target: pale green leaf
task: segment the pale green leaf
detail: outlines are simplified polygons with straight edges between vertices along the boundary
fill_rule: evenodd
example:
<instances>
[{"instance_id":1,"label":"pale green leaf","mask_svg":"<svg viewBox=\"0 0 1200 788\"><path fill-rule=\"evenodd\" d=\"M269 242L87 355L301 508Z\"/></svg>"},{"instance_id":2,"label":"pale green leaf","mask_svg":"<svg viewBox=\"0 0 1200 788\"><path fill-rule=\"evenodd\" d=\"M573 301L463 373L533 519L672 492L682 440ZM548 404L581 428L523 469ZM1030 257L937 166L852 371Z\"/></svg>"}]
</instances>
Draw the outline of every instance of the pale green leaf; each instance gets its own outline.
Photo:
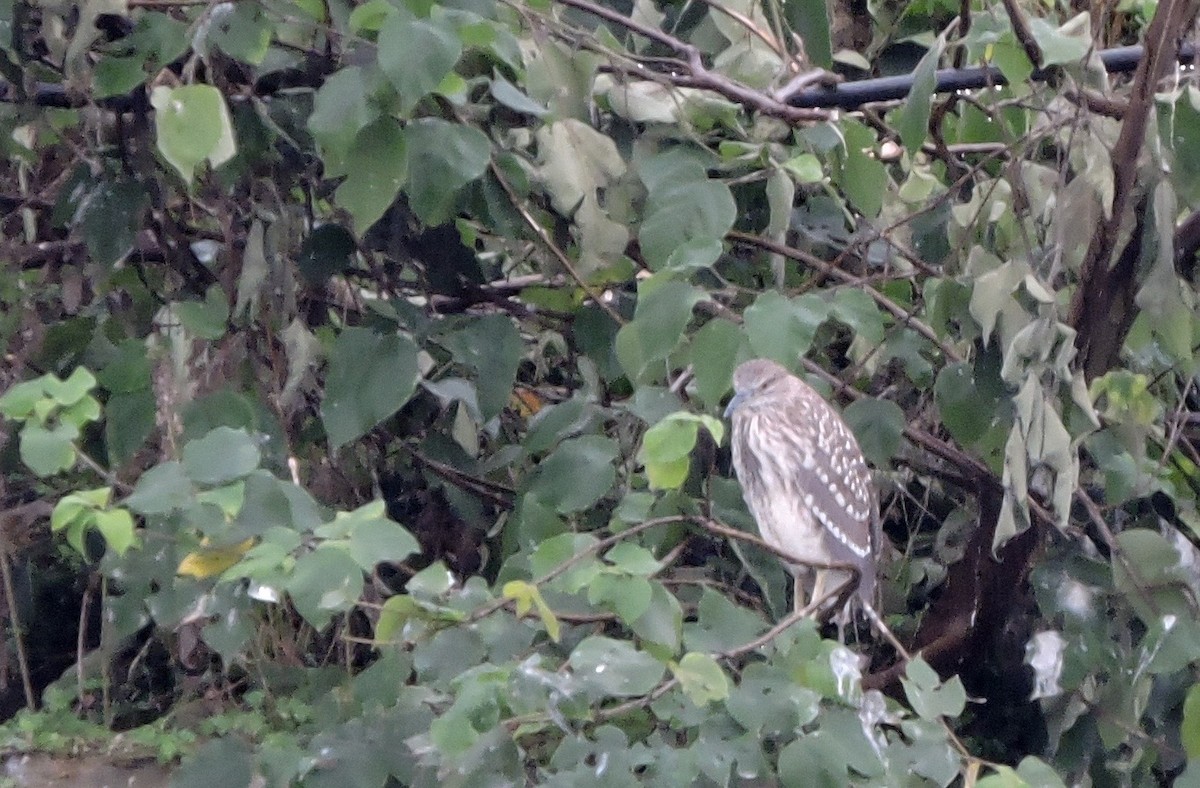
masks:
<instances>
[{"instance_id":1,"label":"pale green leaf","mask_svg":"<svg viewBox=\"0 0 1200 788\"><path fill-rule=\"evenodd\" d=\"M154 108L158 149L186 182L191 183L198 165L206 161L214 168L233 158L235 151L232 122L223 95L214 87L202 83L177 87L156 86L151 93L151 103Z\"/></svg>"},{"instance_id":2,"label":"pale green leaf","mask_svg":"<svg viewBox=\"0 0 1200 788\"><path fill-rule=\"evenodd\" d=\"M697 706L703 707L715 701L725 700L729 696L730 682L720 665L710 656L695 652L689 652L683 656L679 662L670 666L675 677L679 680L681 688L686 696Z\"/></svg>"}]
</instances>

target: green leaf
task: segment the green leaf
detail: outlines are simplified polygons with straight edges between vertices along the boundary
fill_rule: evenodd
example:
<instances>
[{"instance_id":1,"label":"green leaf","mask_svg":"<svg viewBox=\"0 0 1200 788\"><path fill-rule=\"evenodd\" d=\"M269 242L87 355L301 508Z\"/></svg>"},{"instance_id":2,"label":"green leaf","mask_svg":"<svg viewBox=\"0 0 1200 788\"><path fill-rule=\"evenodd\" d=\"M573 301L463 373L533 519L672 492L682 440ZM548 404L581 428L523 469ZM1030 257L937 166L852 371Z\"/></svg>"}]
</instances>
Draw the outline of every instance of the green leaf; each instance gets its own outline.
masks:
<instances>
[{"instance_id":1,"label":"green leaf","mask_svg":"<svg viewBox=\"0 0 1200 788\"><path fill-rule=\"evenodd\" d=\"M595 199L597 190L606 187L626 172L626 164L611 137L578 120L567 118L546 125L537 131L539 162L538 176L544 184L554 209L562 215L569 216L587 199Z\"/></svg>"},{"instance_id":2,"label":"green leaf","mask_svg":"<svg viewBox=\"0 0 1200 788\"><path fill-rule=\"evenodd\" d=\"M254 784L255 774L255 763L250 745L235 736L216 739L205 744L192 756L186 759L172 779L172 785L178 788L209 788L215 784L231 788L242 788Z\"/></svg>"},{"instance_id":3,"label":"green leaf","mask_svg":"<svg viewBox=\"0 0 1200 788\"><path fill-rule=\"evenodd\" d=\"M235 147L232 124L224 98L218 89L209 85L195 84L176 87L156 86L151 93L151 103L154 108L158 148L164 157L190 185L198 165L206 161L214 168L233 158Z\"/></svg>"},{"instance_id":4,"label":"green leaf","mask_svg":"<svg viewBox=\"0 0 1200 788\"><path fill-rule=\"evenodd\" d=\"M417 347L408 337L396 334L384 335L365 328L350 327L343 330L331 349L325 394L320 413L333 450L356 439L393 414L411 398L418 380Z\"/></svg>"},{"instance_id":5,"label":"green leaf","mask_svg":"<svg viewBox=\"0 0 1200 788\"><path fill-rule=\"evenodd\" d=\"M334 615L348 611L354 606L363 589L363 572L347 551L333 546L318 548L300 557L297 561L292 575L285 586L298 612L316 629L321 630L327 625Z\"/></svg>"},{"instance_id":6,"label":"green leaf","mask_svg":"<svg viewBox=\"0 0 1200 788\"><path fill-rule=\"evenodd\" d=\"M402 632L404 624L413 618L419 618L421 609L419 603L411 597L406 595L397 595L388 598L380 610L379 618L376 624L374 636L377 641L384 642L391 642L398 633Z\"/></svg>"},{"instance_id":7,"label":"green leaf","mask_svg":"<svg viewBox=\"0 0 1200 788\"><path fill-rule=\"evenodd\" d=\"M726 702L726 707L731 717L746 730L758 736L779 734L793 731L813 721L819 713L821 695L815 691L800 685L789 675L780 669L761 663L747 665L737 686L732 689Z\"/></svg>"},{"instance_id":8,"label":"green leaf","mask_svg":"<svg viewBox=\"0 0 1200 788\"><path fill-rule=\"evenodd\" d=\"M827 786L831 788L848 784L847 765L834 738L819 730L815 735L797 737L783 748L778 757L778 772L781 784L791 786ZM866 743L864 748L869 749L870 745Z\"/></svg>"},{"instance_id":9,"label":"green leaf","mask_svg":"<svg viewBox=\"0 0 1200 788\"><path fill-rule=\"evenodd\" d=\"M75 441L79 438L79 431L75 426L68 424L59 424L51 430L29 421L20 432L20 456L23 462L39 476L44 477L68 470L74 465L76 457Z\"/></svg>"},{"instance_id":10,"label":"green leaf","mask_svg":"<svg viewBox=\"0 0 1200 788\"><path fill-rule=\"evenodd\" d=\"M262 63L269 49L274 25L258 3L235 3L228 6L218 6L211 13L208 41L235 59L256 66Z\"/></svg>"},{"instance_id":11,"label":"green leaf","mask_svg":"<svg viewBox=\"0 0 1200 788\"><path fill-rule=\"evenodd\" d=\"M850 327L866 346L874 347L882 343L885 335L885 321L880 309L873 298L862 290L851 288L840 288L836 291L830 310L831 316Z\"/></svg>"},{"instance_id":12,"label":"green leaf","mask_svg":"<svg viewBox=\"0 0 1200 788\"><path fill-rule=\"evenodd\" d=\"M707 299L705 292L687 283L653 277L639 282L639 297L633 320L618 331L616 342L617 354L626 373L632 379L640 378L652 364L665 360L679 343L690 320L695 304Z\"/></svg>"},{"instance_id":13,"label":"green leaf","mask_svg":"<svg viewBox=\"0 0 1200 788\"><path fill-rule=\"evenodd\" d=\"M716 407L730 390L732 373L739 356L748 350L748 338L741 328L728 320L718 318L708 321L691 339L691 357L697 392L708 408Z\"/></svg>"},{"instance_id":14,"label":"green leaf","mask_svg":"<svg viewBox=\"0 0 1200 788\"><path fill-rule=\"evenodd\" d=\"M915 155L928 137L931 105L934 92L937 68L943 49L943 40L939 37L922 58L912 75L912 86L906 99L901 105L894 125L910 155Z\"/></svg>"},{"instance_id":15,"label":"green leaf","mask_svg":"<svg viewBox=\"0 0 1200 788\"><path fill-rule=\"evenodd\" d=\"M598 540L589 534L564 533L546 539L539 543L530 558L530 572L535 577L541 577L558 567L563 563L593 547Z\"/></svg>"},{"instance_id":16,"label":"green leaf","mask_svg":"<svg viewBox=\"0 0 1200 788\"><path fill-rule=\"evenodd\" d=\"M718 181L708 179L704 171L691 156L675 151L637 160L642 178L649 191L643 223L639 231L639 242L647 262L653 270L690 271L711 265L722 253L722 240L732 226L737 214L737 205L728 186Z\"/></svg>"},{"instance_id":17,"label":"green leaf","mask_svg":"<svg viewBox=\"0 0 1200 788\"><path fill-rule=\"evenodd\" d=\"M608 551L603 557L617 569L628 574L647 576L653 575L662 569L663 564L655 558L652 552L641 546L630 542L621 542Z\"/></svg>"},{"instance_id":18,"label":"green leaf","mask_svg":"<svg viewBox=\"0 0 1200 788\"><path fill-rule=\"evenodd\" d=\"M684 694L697 706L703 707L715 701L725 700L729 696L730 686L728 678L716 660L705 654L691 652L684 655L679 663L671 665L672 672L679 681Z\"/></svg>"},{"instance_id":19,"label":"green leaf","mask_svg":"<svg viewBox=\"0 0 1200 788\"><path fill-rule=\"evenodd\" d=\"M88 251L94 260L102 265L111 267L124 258L134 247L137 233L144 224L144 212L149 206L148 194L144 186L131 180L116 180L102 179L89 192L79 207L77 216Z\"/></svg>"},{"instance_id":20,"label":"green leaf","mask_svg":"<svg viewBox=\"0 0 1200 788\"><path fill-rule=\"evenodd\" d=\"M829 7L826 0L786 0L781 4L786 19L791 28L804 43L804 51L813 66L828 69L833 67L831 34L833 29L829 15Z\"/></svg>"},{"instance_id":21,"label":"green leaf","mask_svg":"<svg viewBox=\"0 0 1200 788\"><path fill-rule=\"evenodd\" d=\"M151 364L147 354L146 343L131 339L121 342L117 347L116 352L98 372L96 378L100 385L110 392L132 392L147 389L151 386Z\"/></svg>"},{"instance_id":22,"label":"green leaf","mask_svg":"<svg viewBox=\"0 0 1200 788\"><path fill-rule=\"evenodd\" d=\"M906 418L902 409L892 401L870 398L862 398L850 404L844 411L844 418L853 431L866 458L877 467L886 468L899 451L906 422Z\"/></svg>"},{"instance_id":23,"label":"green leaf","mask_svg":"<svg viewBox=\"0 0 1200 788\"><path fill-rule=\"evenodd\" d=\"M114 466L119 466L131 459L143 445L154 429L156 422L156 402L154 394L149 388L127 393L111 394L105 406L105 438L111 462Z\"/></svg>"},{"instance_id":24,"label":"green leaf","mask_svg":"<svg viewBox=\"0 0 1200 788\"><path fill-rule=\"evenodd\" d=\"M933 669L918 656L908 663L906 670L906 677L901 680L910 703L915 713L923 719L935 721L940 717L956 717L962 713L966 702L966 694L957 675L943 683Z\"/></svg>"},{"instance_id":25,"label":"green leaf","mask_svg":"<svg viewBox=\"0 0 1200 788\"><path fill-rule=\"evenodd\" d=\"M0 413L7 418L17 420L24 420L33 414L35 406L46 397L44 378L26 381L17 384L8 389L0 398Z\"/></svg>"},{"instance_id":26,"label":"green leaf","mask_svg":"<svg viewBox=\"0 0 1200 788\"><path fill-rule=\"evenodd\" d=\"M52 374L44 376L43 383L46 394L60 406L71 406L81 401L95 388L97 380L86 367L76 367L65 381Z\"/></svg>"},{"instance_id":27,"label":"green leaf","mask_svg":"<svg viewBox=\"0 0 1200 788\"><path fill-rule=\"evenodd\" d=\"M1126 596L1143 621L1153 626L1159 626L1165 615L1184 616L1190 608L1189 595L1185 590L1188 578L1180 551L1158 531L1147 528L1129 528L1115 535L1124 561L1112 560L1113 581L1117 591ZM1147 604L1143 597L1148 593L1154 607ZM1137 575L1133 577L1126 567L1132 568Z\"/></svg>"},{"instance_id":28,"label":"green leaf","mask_svg":"<svg viewBox=\"0 0 1200 788\"><path fill-rule=\"evenodd\" d=\"M664 674L664 665L653 657L636 649L631 643L600 636L591 636L580 642L571 653L569 662L575 674L584 685L603 696L620 697L632 697L642 695L652 691Z\"/></svg>"},{"instance_id":29,"label":"green leaf","mask_svg":"<svg viewBox=\"0 0 1200 788\"><path fill-rule=\"evenodd\" d=\"M829 306L815 294L788 299L776 291L768 291L761 294L744 313L746 329L751 347L756 355L774 360L790 368L805 354L811 345L817 329L828 318Z\"/></svg>"},{"instance_id":30,"label":"green leaf","mask_svg":"<svg viewBox=\"0 0 1200 788\"><path fill-rule=\"evenodd\" d=\"M456 124L434 118L423 118L412 122L406 127L409 182L407 189L411 208L424 223L431 226L441 224L451 217L452 208L460 190L484 174L491 157L491 146L487 136L476 127Z\"/></svg>"},{"instance_id":31,"label":"green leaf","mask_svg":"<svg viewBox=\"0 0 1200 788\"><path fill-rule=\"evenodd\" d=\"M360 237L389 209L406 180L408 167L404 131L397 121L390 117L383 117L362 129L347 152L344 164L346 178L336 191L336 201L350 213Z\"/></svg>"},{"instance_id":32,"label":"green leaf","mask_svg":"<svg viewBox=\"0 0 1200 788\"><path fill-rule=\"evenodd\" d=\"M559 642L561 635L561 624L548 605L537 587L524 581L510 581L503 586L502 595L507 598L513 599L516 603L516 612L518 617L524 617L531 608L536 608L539 617L549 636L554 642Z\"/></svg>"},{"instance_id":33,"label":"green leaf","mask_svg":"<svg viewBox=\"0 0 1200 788\"><path fill-rule=\"evenodd\" d=\"M1049 788L1065 788L1065 784L1061 776L1047 764L1038 758L1031 756L1025 756L1018 764L1017 773L1028 785Z\"/></svg>"},{"instance_id":34,"label":"green leaf","mask_svg":"<svg viewBox=\"0 0 1200 788\"><path fill-rule=\"evenodd\" d=\"M351 33L358 34L365 32L378 32L385 22L398 13L398 9L386 0L367 0L352 10L347 21L348 28ZM401 10L399 14L405 14Z\"/></svg>"},{"instance_id":35,"label":"green leaf","mask_svg":"<svg viewBox=\"0 0 1200 788\"><path fill-rule=\"evenodd\" d=\"M489 421L506 407L511 397L518 367L524 351L524 343L512 319L505 315L493 314L473 319L460 329L447 335L442 342L459 363L470 367L476 371L477 396L480 415L484 421Z\"/></svg>"},{"instance_id":36,"label":"green leaf","mask_svg":"<svg viewBox=\"0 0 1200 788\"><path fill-rule=\"evenodd\" d=\"M652 588L648 581L640 577L632 577L615 573L599 573L587 584L587 599L590 604L604 606L616 613L620 620L627 625L639 619L649 608L652 596Z\"/></svg>"},{"instance_id":37,"label":"green leaf","mask_svg":"<svg viewBox=\"0 0 1200 788\"><path fill-rule=\"evenodd\" d=\"M226 427L218 427L202 438L188 442L184 447L182 461L183 469L189 478L197 484L209 486L224 484L243 477L258 467L261 457L260 451L253 438L243 430Z\"/></svg>"},{"instance_id":38,"label":"green leaf","mask_svg":"<svg viewBox=\"0 0 1200 788\"><path fill-rule=\"evenodd\" d=\"M528 490L545 504L564 514L588 509L609 491L617 478L613 463L619 455L618 445L612 440L603 436L590 435L563 441L541 464Z\"/></svg>"},{"instance_id":39,"label":"green leaf","mask_svg":"<svg viewBox=\"0 0 1200 788\"><path fill-rule=\"evenodd\" d=\"M878 143L875 133L864 125L854 120L846 119L840 122L846 145L839 153L832 175L835 183L853 206L866 217L873 218L879 215L887 192L888 178L886 167L873 155Z\"/></svg>"},{"instance_id":40,"label":"green leaf","mask_svg":"<svg viewBox=\"0 0 1200 788\"><path fill-rule=\"evenodd\" d=\"M461 42L453 32L445 30L430 21L405 19L402 14L394 14L385 22L380 30L378 42L378 61L381 69L396 89L399 99L399 111L402 116L408 116L423 97L434 91L455 65L462 51Z\"/></svg>"},{"instance_id":41,"label":"green leaf","mask_svg":"<svg viewBox=\"0 0 1200 788\"><path fill-rule=\"evenodd\" d=\"M127 508L144 515L158 515L186 507L193 499L192 483L184 472L182 464L174 461L168 461L155 466L141 475L133 491L123 503Z\"/></svg>"},{"instance_id":42,"label":"green leaf","mask_svg":"<svg viewBox=\"0 0 1200 788\"><path fill-rule=\"evenodd\" d=\"M1045 19L1035 15L1029 18L1030 29L1042 55L1042 61L1039 65L1044 68L1052 65L1076 63L1083 59L1092 48L1092 39L1090 33L1089 16L1087 12L1081 12L1060 27L1056 27Z\"/></svg>"},{"instance_id":43,"label":"green leaf","mask_svg":"<svg viewBox=\"0 0 1200 788\"><path fill-rule=\"evenodd\" d=\"M997 41L992 50L992 60L1005 78L1017 91L1028 90L1026 82L1034 71L1034 66L1031 62L1024 48L1013 37L1008 40Z\"/></svg>"},{"instance_id":44,"label":"green leaf","mask_svg":"<svg viewBox=\"0 0 1200 788\"><path fill-rule=\"evenodd\" d=\"M1200 146L1200 90L1194 85L1186 85L1170 93L1158 95L1156 111L1158 138L1170 163L1172 175L1170 186L1177 190L1180 200L1194 206L1200 202L1200 158L1192 155Z\"/></svg>"},{"instance_id":45,"label":"green leaf","mask_svg":"<svg viewBox=\"0 0 1200 788\"><path fill-rule=\"evenodd\" d=\"M638 460L644 464L652 489L673 489L681 485L686 477L689 465L688 457L695 444L699 426L703 425L713 436L718 445L723 439L724 425L713 417L678 411L663 419L648 430L643 438L642 446L638 454Z\"/></svg>"},{"instance_id":46,"label":"green leaf","mask_svg":"<svg viewBox=\"0 0 1200 788\"><path fill-rule=\"evenodd\" d=\"M304 241L296 260L297 267L304 278L312 284L322 284L332 276L343 273L351 267L357 247L354 237L342 225L329 223L315 227ZM312 336L301 322L293 322L285 335L285 340L303 355L307 355L311 343L306 340ZM292 363L293 349L289 346L289 386L292 379ZM292 339L293 334L297 335L296 340Z\"/></svg>"},{"instance_id":47,"label":"green leaf","mask_svg":"<svg viewBox=\"0 0 1200 788\"><path fill-rule=\"evenodd\" d=\"M664 655L671 655L677 653L681 643L683 611L678 598L660 583L650 581L651 595L648 607L641 617L629 625L634 634L641 639L651 652Z\"/></svg>"},{"instance_id":48,"label":"green leaf","mask_svg":"<svg viewBox=\"0 0 1200 788\"><path fill-rule=\"evenodd\" d=\"M982 395L977 386L972 367L965 363L957 362L946 365L939 373L934 388L934 396L942 422L957 441L968 446L973 445L990 429L997 412Z\"/></svg>"},{"instance_id":49,"label":"green leaf","mask_svg":"<svg viewBox=\"0 0 1200 788\"><path fill-rule=\"evenodd\" d=\"M182 325L190 332L200 338L214 340L219 339L224 336L227 330L230 317L229 305L224 293L219 285L214 285L207 290L205 302L188 301L172 303L172 310Z\"/></svg>"},{"instance_id":50,"label":"green leaf","mask_svg":"<svg viewBox=\"0 0 1200 788\"><path fill-rule=\"evenodd\" d=\"M334 73L324 81L314 97L312 112L307 122L308 128L323 150L326 178L345 174L342 160L362 129L372 122L380 113L368 100L368 77L358 66L350 66Z\"/></svg>"},{"instance_id":51,"label":"green leaf","mask_svg":"<svg viewBox=\"0 0 1200 788\"><path fill-rule=\"evenodd\" d=\"M685 646L689 651L722 652L755 639L766 628L761 617L752 611L739 606L720 594L705 587L696 610L696 621L685 628L684 637Z\"/></svg>"},{"instance_id":52,"label":"green leaf","mask_svg":"<svg viewBox=\"0 0 1200 788\"><path fill-rule=\"evenodd\" d=\"M825 177L824 168L820 160L814 155L810 153L803 153L784 162L781 166L792 174L800 184L820 183Z\"/></svg>"},{"instance_id":53,"label":"green leaf","mask_svg":"<svg viewBox=\"0 0 1200 788\"><path fill-rule=\"evenodd\" d=\"M92 527L102 525L113 538L112 546L122 552L136 542L132 520L123 510L107 511L111 498L112 488L106 487L80 491L67 495L58 502L51 513L51 530L57 533L65 530L68 543L81 555L87 558L89 554L85 541L86 532Z\"/></svg>"},{"instance_id":54,"label":"green leaf","mask_svg":"<svg viewBox=\"0 0 1200 788\"><path fill-rule=\"evenodd\" d=\"M134 522L129 512L122 509L95 512L93 524L102 535L107 545L119 556L123 556L129 548L138 543Z\"/></svg>"},{"instance_id":55,"label":"green leaf","mask_svg":"<svg viewBox=\"0 0 1200 788\"><path fill-rule=\"evenodd\" d=\"M1193 684L1188 690L1183 703L1183 714L1180 732L1181 741L1189 758L1194 759L1200 757L1200 684Z\"/></svg>"},{"instance_id":56,"label":"green leaf","mask_svg":"<svg viewBox=\"0 0 1200 788\"><path fill-rule=\"evenodd\" d=\"M96 65L93 75L94 97L99 99L128 93L187 50L189 43L188 24L163 13L147 13L139 16L131 33L114 44Z\"/></svg>"},{"instance_id":57,"label":"green leaf","mask_svg":"<svg viewBox=\"0 0 1200 788\"><path fill-rule=\"evenodd\" d=\"M531 115L540 118L549 114L549 110L541 104L535 101L506 79L499 72L494 70L490 85L490 91L493 97L501 104L515 111Z\"/></svg>"},{"instance_id":58,"label":"green leaf","mask_svg":"<svg viewBox=\"0 0 1200 788\"><path fill-rule=\"evenodd\" d=\"M420 551L420 546L414 536L406 529L400 525L384 518L379 518L360 523L349 536L349 554L363 570L369 571L381 562L399 562Z\"/></svg>"}]
</instances>

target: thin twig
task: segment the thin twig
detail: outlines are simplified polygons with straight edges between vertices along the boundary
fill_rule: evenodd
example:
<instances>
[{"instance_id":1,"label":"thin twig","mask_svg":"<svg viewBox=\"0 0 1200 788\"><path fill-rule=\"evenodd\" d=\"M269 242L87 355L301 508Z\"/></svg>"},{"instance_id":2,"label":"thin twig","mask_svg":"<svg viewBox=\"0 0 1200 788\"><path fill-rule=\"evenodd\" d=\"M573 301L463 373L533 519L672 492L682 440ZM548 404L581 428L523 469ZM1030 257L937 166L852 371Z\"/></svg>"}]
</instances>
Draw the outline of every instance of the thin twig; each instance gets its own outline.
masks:
<instances>
[{"instance_id":1,"label":"thin twig","mask_svg":"<svg viewBox=\"0 0 1200 788\"><path fill-rule=\"evenodd\" d=\"M664 75L673 85L709 90L749 109L793 123L827 121L831 113L821 110L800 108L778 101L766 93L755 90L725 76L709 70L704 64L698 48L658 29L642 23L618 12L585 0L555 0L559 3L591 14L665 46L681 56L684 62L680 65L687 73L673 73Z\"/></svg>"},{"instance_id":2,"label":"thin twig","mask_svg":"<svg viewBox=\"0 0 1200 788\"><path fill-rule=\"evenodd\" d=\"M693 518L679 515L648 520L635 525L594 543L559 564L540 577L532 581L533 585L540 586L554 579L584 559L595 555L631 537L657 526L688 521ZM512 598L500 597L472 612L467 619L468 623L476 622L515 602Z\"/></svg>"},{"instance_id":3,"label":"thin twig","mask_svg":"<svg viewBox=\"0 0 1200 788\"><path fill-rule=\"evenodd\" d=\"M712 0L701 0L714 11L726 15L740 24L750 33L761 40L782 60L787 60L788 56L784 46L772 36L759 28L752 19L722 3Z\"/></svg>"},{"instance_id":4,"label":"thin twig","mask_svg":"<svg viewBox=\"0 0 1200 788\"><path fill-rule=\"evenodd\" d=\"M525 222L569 274L597 305L601 307L618 325L624 326L626 321L608 302L603 295L587 283L567 256L550 237L546 230L528 210L521 199L495 162L489 164L492 173L505 192L511 203Z\"/></svg>"},{"instance_id":5,"label":"thin twig","mask_svg":"<svg viewBox=\"0 0 1200 788\"><path fill-rule=\"evenodd\" d=\"M24 694L27 708L31 711L36 708L36 698L32 684L25 644L25 632L20 618L19 607L14 591L7 544L0 544L0 572L3 578L4 590L8 603L10 624L12 628Z\"/></svg>"},{"instance_id":6,"label":"thin twig","mask_svg":"<svg viewBox=\"0 0 1200 788\"><path fill-rule=\"evenodd\" d=\"M95 583L95 573L89 573L89 579L81 598L77 632L75 673L77 684L77 696L82 701L86 690L84 661L86 642L88 615Z\"/></svg>"},{"instance_id":7,"label":"thin twig","mask_svg":"<svg viewBox=\"0 0 1200 788\"><path fill-rule=\"evenodd\" d=\"M1138 569L1130 562L1116 539L1115 535L1104 520L1099 507L1086 491L1081 488L1076 490L1075 497L1084 507L1091 521L1101 535L1114 560L1126 574L1138 595L1157 619L1162 617L1161 611L1149 591L1149 587Z\"/></svg>"},{"instance_id":8,"label":"thin twig","mask_svg":"<svg viewBox=\"0 0 1200 788\"><path fill-rule=\"evenodd\" d=\"M871 297L876 303L895 317L899 322L912 328L940 349L949 360L958 362L963 360L962 356L952 347L941 340L931 328L877 289L864 283L857 277L802 250L751 234L738 231L730 231L726 236L735 242L757 247L805 264L828 276L859 287Z\"/></svg>"}]
</instances>

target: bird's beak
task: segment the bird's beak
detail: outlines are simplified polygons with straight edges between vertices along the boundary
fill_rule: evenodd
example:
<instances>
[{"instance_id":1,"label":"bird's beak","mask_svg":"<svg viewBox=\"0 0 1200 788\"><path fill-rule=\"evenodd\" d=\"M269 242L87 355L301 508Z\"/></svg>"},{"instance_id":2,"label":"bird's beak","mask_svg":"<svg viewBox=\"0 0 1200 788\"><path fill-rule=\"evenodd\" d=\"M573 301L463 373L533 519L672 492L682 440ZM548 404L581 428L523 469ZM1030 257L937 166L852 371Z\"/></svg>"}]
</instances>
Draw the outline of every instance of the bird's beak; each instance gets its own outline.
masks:
<instances>
[{"instance_id":1,"label":"bird's beak","mask_svg":"<svg viewBox=\"0 0 1200 788\"><path fill-rule=\"evenodd\" d=\"M741 403L745 397L745 393L736 393L734 397L729 402L724 412L725 419L729 419L734 411Z\"/></svg>"}]
</instances>

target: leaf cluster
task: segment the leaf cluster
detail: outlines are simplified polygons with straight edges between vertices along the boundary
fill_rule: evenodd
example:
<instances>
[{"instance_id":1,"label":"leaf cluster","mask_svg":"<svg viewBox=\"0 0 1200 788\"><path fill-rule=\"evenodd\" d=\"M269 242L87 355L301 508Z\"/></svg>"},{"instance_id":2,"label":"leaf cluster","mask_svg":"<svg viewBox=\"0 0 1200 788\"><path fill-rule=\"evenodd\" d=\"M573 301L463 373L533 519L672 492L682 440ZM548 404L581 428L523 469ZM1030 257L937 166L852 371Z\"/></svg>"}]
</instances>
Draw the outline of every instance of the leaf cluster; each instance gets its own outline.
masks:
<instances>
[{"instance_id":1,"label":"leaf cluster","mask_svg":"<svg viewBox=\"0 0 1200 788\"><path fill-rule=\"evenodd\" d=\"M1 527L6 598L45 554L22 550L28 500L47 500L85 592L66 616L31 596L8 608L29 703L36 698L21 635L57 619L83 622L74 665L46 694L104 722L160 720L136 731L168 758L185 751L180 785L591 784L978 785L1137 784L1193 778L1200 747L1197 372L1195 140L1200 136L1200 88L1160 80L1195 9L1182 2L1075 15L1010 3L875 4L865 26L841 3L801 0L699 4L371 0L356 4L260 0L212 5L138 3L104 15L91 6L13 6L0 29L0 68L17 99L0 107L6 269L0 276ZM886 535L881 612L913 659L863 625L842 645L811 621L788 617L787 574L757 538L730 469L722 413L735 365L754 356L777 360L838 402L875 470ZM848 114L790 106L797 85L834 76L911 70L909 99ZM1010 84L969 95L930 97L936 68L952 63L995 64ZM1148 61L1128 85L1108 84L1092 53L1131 29L1144 38ZM53 109L19 102L24 86L50 81L75 98ZM36 748L46 720L24 715L14 729ZM200 724L184 713L199 699L222 704Z\"/></svg>"}]
</instances>

